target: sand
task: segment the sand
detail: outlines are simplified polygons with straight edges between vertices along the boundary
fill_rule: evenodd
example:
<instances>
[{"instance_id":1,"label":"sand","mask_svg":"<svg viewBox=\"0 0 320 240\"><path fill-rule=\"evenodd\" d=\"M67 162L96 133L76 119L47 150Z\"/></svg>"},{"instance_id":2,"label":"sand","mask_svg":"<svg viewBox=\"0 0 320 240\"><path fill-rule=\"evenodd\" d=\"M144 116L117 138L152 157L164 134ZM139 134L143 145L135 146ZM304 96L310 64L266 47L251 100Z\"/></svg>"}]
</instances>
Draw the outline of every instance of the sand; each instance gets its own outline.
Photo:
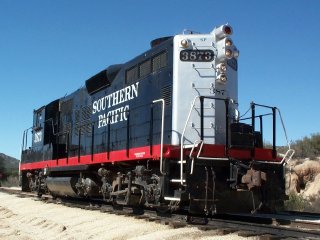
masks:
<instances>
[{"instance_id":1,"label":"sand","mask_svg":"<svg viewBox=\"0 0 320 240\"><path fill-rule=\"evenodd\" d=\"M20 198L15 196L0 192L0 240L14 240L18 239L22 240L41 239L45 240L56 239L93 239L115 239L119 240L124 239L145 239L143 240L156 239L178 240L191 239L209 240L214 239L224 240L231 239L249 239L237 236L237 234L230 234L222 236L217 235L216 231L202 231L195 227L189 227L173 229L168 226L160 224L137 219L131 217L119 216L112 214L67 207L61 205L37 201L27 198Z\"/></svg>"}]
</instances>

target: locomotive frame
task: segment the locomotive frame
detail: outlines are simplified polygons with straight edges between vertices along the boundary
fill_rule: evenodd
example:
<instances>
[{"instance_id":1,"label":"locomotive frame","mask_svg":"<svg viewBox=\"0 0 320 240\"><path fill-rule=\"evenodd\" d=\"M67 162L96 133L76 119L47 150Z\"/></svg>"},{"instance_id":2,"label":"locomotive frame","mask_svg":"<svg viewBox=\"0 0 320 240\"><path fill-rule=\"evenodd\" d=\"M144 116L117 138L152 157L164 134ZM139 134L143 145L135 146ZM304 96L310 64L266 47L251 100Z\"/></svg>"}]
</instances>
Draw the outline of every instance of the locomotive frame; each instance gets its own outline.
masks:
<instances>
[{"instance_id":1,"label":"locomotive frame","mask_svg":"<svg viewBox=\"0 0 320 240\"><path fill-rule=\"evenodd\" d=\"M276 118L277 108L251 103L251 117L243 120L251 120L250 124L240 122L238 110L237 72L239 52L231 40L232 28L228 25L221 25L208 34L195 34L191 32L152 41L152 48L124 64L112 65L86 81L86 86L65 97L56 100L34 111L33 127L23 133L22 154L20 168L22 191L36 191L40 195L47 192L55 196L99 198L117 205L145 206L170 210L187 209L190 213L211 215L220 212L243 212L267 208L273 210L282 205L285 198L284 166L292 157L295 151L289 148L284 157L279 157L276 150ZM273 144L272 149L263 148L263 118L272 114L273 132ZM256 107L270 109L271 113L256 115ZM32 146L28 149L28 136L32 132ZM256 118L259 119L260 130L256 130Z\"/></svg>"}]
</instances>

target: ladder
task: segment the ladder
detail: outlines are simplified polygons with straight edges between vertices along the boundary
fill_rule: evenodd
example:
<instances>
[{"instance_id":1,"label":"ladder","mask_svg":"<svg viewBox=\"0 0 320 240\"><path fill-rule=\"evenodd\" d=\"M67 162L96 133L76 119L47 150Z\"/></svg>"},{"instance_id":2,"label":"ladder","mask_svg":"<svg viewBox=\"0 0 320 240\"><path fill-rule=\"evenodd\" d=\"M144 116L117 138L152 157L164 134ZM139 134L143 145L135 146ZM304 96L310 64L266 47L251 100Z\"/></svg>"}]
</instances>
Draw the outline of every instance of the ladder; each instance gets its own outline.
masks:
<instances>
[{"instance_id":1,"label":"ladder","mask_svg":"<svg viewBox=\"0 0 320 240\"><path fill-rule=\"evenodd\" d=\"M204 141L204 99L219 100L225 102L226 114L226 133L228 136L229 115L228 111L230 99L219 98L210 96L202 96L198 95L200 96L196 96L192 102L190 109L187 116L180 140L180 160L176 162L180 167L180 173L178 178L176 177L170 179L170 183L176 183L180 184L180 188L184 188L187 186L186 177L187 174L193 174L195 163L194 163L196 159L209 159L214 160L214 158L201 157L201 152L203 148L205 142ZM193 110L199 109L195 107L197 101L200 101L200 139L196 140L193 144L185 145L185 136L186 132ZM180 201L180 198L169 196L167 196L163 199L173 201ZM191 165L190 172L187 172L186 167L187 161L186 157L191 160ZM190 149L190 152L188 156L184 154L186 149ZM228 138L226 138L226 146L228 146ZM198 151L196 156L193 155L197 148L197 152Z\"/></svg>"}]
</instances>

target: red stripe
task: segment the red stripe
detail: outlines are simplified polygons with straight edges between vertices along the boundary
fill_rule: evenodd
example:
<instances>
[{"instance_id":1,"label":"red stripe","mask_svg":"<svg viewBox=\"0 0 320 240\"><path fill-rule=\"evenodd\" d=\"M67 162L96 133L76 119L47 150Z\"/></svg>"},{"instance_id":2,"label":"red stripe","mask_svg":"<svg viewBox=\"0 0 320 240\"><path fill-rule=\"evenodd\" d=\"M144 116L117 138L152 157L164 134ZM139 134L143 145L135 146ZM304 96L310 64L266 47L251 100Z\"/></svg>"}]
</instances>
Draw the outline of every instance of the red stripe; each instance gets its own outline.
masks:
<instances>
[{"instance_id":1,"label":"red stripe","mask_svg":"<svg viewBox=\"0 0 320 240\"><path fill-rule=\"evenodd\" d=\"M227 156L225 150L225 145L220 145L204 144L200 155L201 157L216 158L226 158ZM255 148L254 151L254 160L259 161L272 161L277 162L281 161L281 158L278 158L274 159L272 153L272 149ZM251 149L229 149L228 152L228 157L240 160L251 160ZM194 150L193 157L197 156L198 152Z\"/></svg>"},{"instance_id":2,"label":"red stripe","mask_svg":"<svg viewBox=\"0 0 320 240\"><path fill-rule=\"evenodd\" d=\"M51 168L91 164L104 163L111 163L123 161L150 160L160 160L160 155L161 145L154 145L152 148L152 154L150 154L150 146L147 146L129 149L128 154L126 150L113 151L109 153L109 159L106 152L92 155L85 155L85 156L65 158L56 160L44 160L39 162L25 163L21 163L21 170L41 169L47 167ZM217 158L223 158L227 157L225 154L225 145L214 145L204 144L200 157ZM255 148L255 160L260 161L279 161L282 159L273 159L271 149L267 149ZM163 148L163 158L180 159L180 146L164 145ZM229 149L229 157L241 160L251 160L251 151L247 149ZM185 150L184 156L189 155L189 150ZM194 156L197 156L197 151L194 151Z\"/></svg>"},{"instance_id":3,"label":"red stripe","mask_svg":"<svg viewBox=\"0 0 320 240\"><path fill-rule=\"evenodd\" d=\"M21 170L34 169L39 169L47 167L60 167L80 165L88 164L105 163L112 163L122 161L142 160L146 159L159 160L160 156L161 145L154 145L152 148L152 156L150 153L150 147L148 146L129 149L127 157L127 151L123 150L113 151L109 153L109 159L106 152L94 154L93 156L91 155L80 156L80 158L76 157L65 158L56 160L46 160L38 162L26 163L21 163ZM163 145L163 156L168 158L171 154L170 151L171 147L170 145Z\"/></svg>"}]
</instances>

